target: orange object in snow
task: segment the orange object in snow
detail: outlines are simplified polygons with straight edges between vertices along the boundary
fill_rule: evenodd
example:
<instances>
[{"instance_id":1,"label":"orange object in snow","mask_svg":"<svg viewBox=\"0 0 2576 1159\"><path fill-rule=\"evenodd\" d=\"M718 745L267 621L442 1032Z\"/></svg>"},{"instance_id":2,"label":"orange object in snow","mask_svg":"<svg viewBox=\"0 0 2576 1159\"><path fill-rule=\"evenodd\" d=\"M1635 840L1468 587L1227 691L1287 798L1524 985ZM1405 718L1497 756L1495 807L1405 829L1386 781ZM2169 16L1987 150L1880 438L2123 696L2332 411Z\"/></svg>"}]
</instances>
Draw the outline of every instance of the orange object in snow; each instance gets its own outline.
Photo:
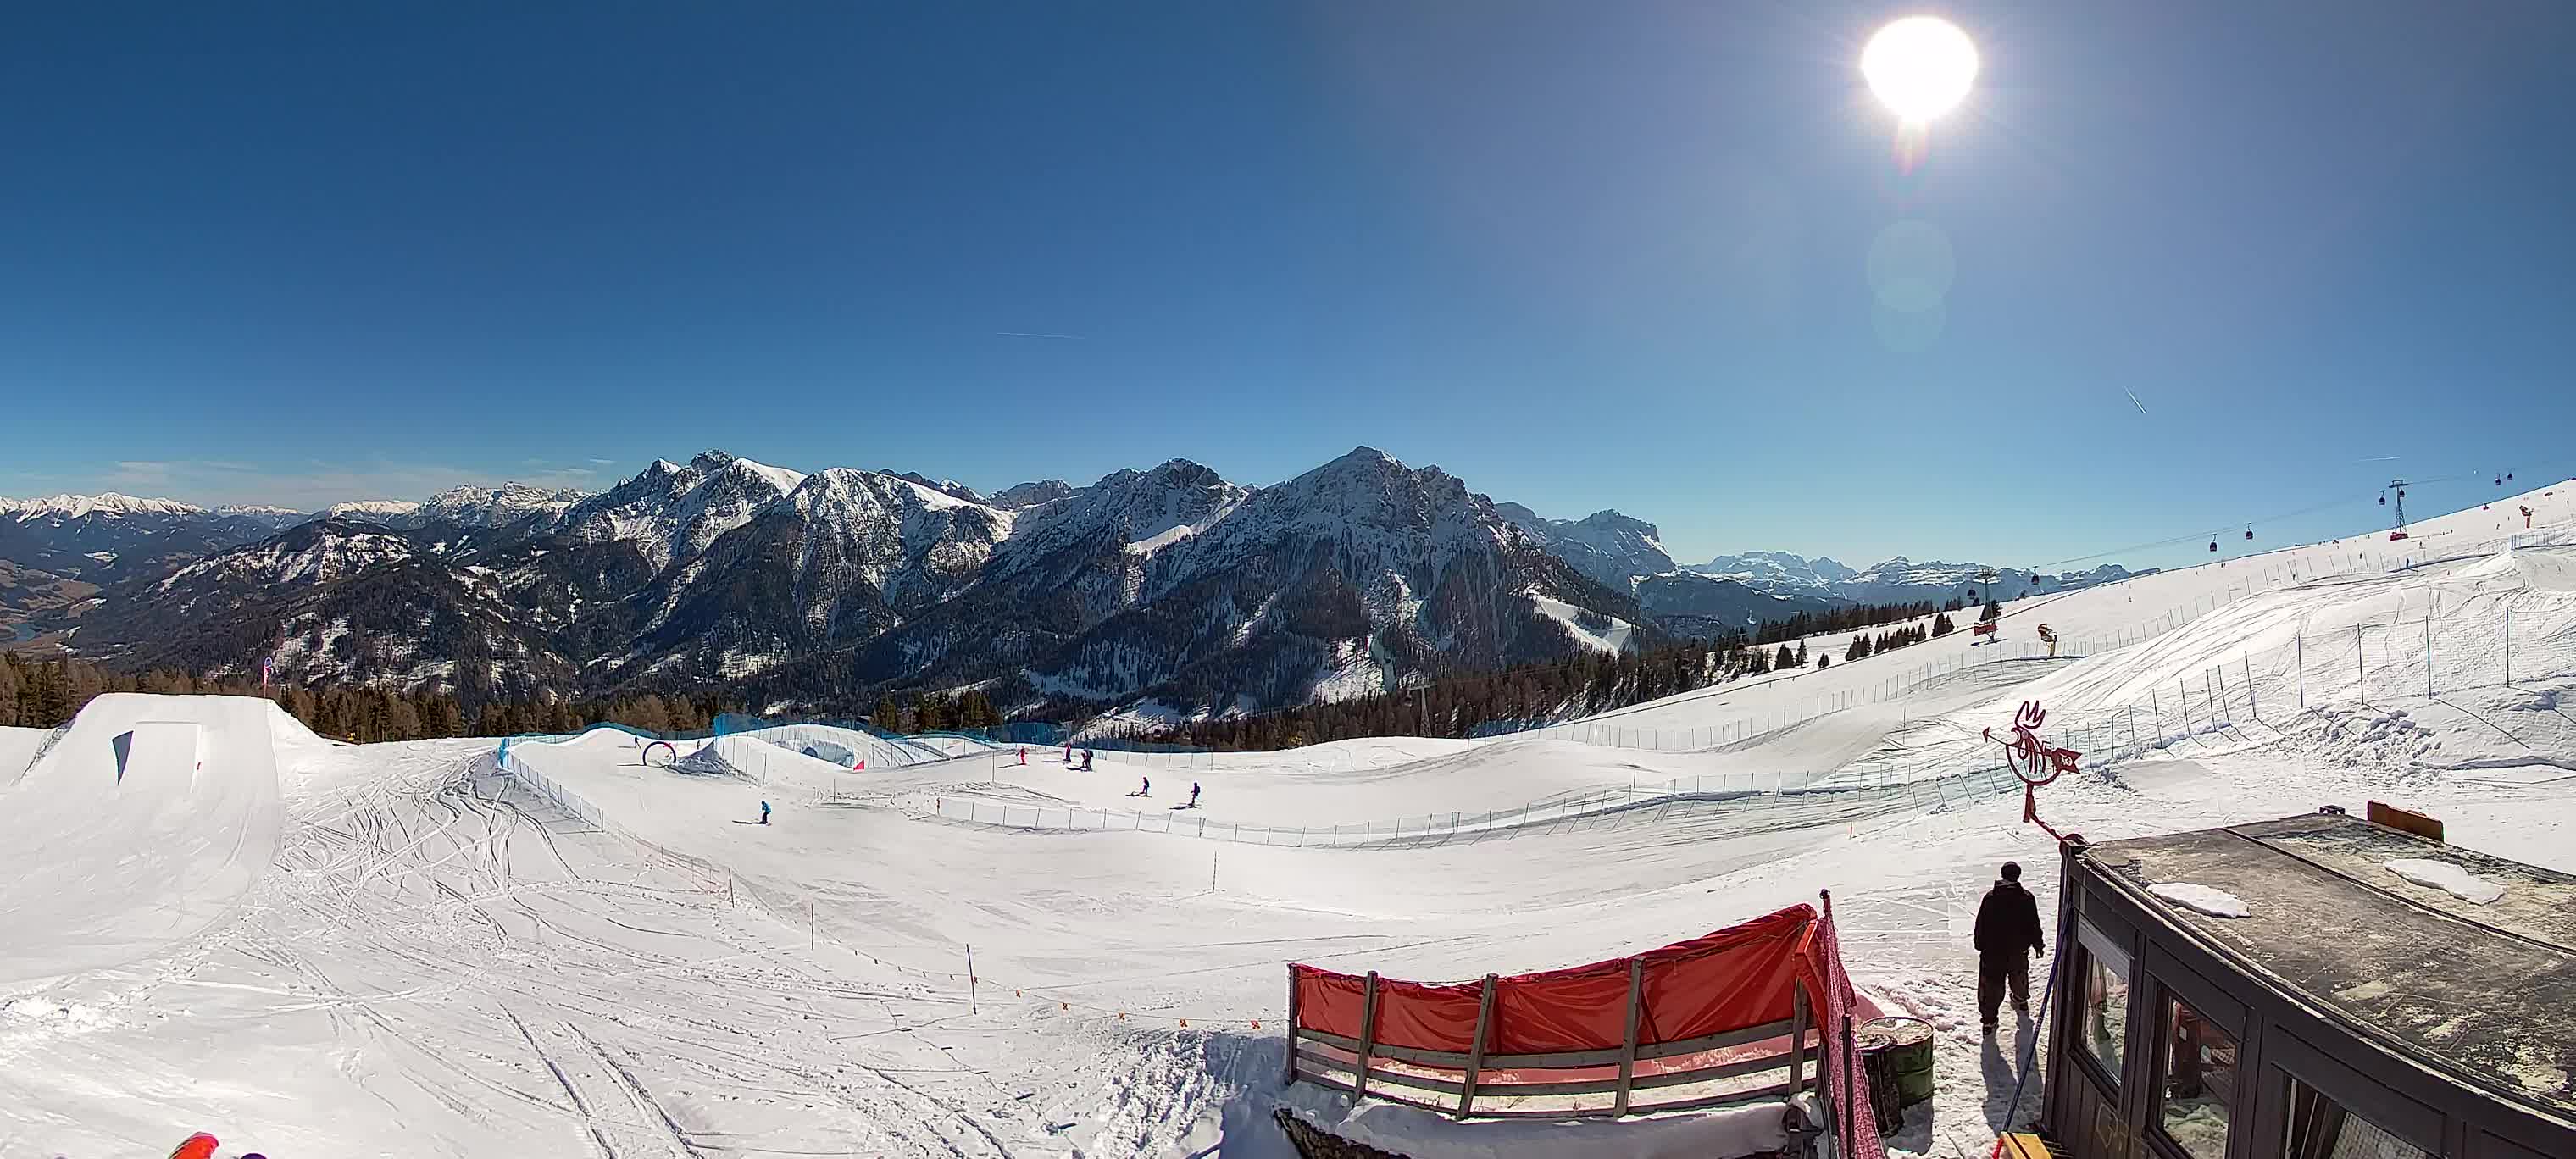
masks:
<instances>
[{"instance_id":1,"label":"orange object in snow","mask_svg":"<svg viewBox=\"0 0 2576 1159\"><path fill-rule=\"evenodd\" d=\"M210 1134L200 1132L191 1135L178 1146L170 1155L170 1159L212 1159L218 1146L218 1140Z\"/></svg>"}]
</instances>

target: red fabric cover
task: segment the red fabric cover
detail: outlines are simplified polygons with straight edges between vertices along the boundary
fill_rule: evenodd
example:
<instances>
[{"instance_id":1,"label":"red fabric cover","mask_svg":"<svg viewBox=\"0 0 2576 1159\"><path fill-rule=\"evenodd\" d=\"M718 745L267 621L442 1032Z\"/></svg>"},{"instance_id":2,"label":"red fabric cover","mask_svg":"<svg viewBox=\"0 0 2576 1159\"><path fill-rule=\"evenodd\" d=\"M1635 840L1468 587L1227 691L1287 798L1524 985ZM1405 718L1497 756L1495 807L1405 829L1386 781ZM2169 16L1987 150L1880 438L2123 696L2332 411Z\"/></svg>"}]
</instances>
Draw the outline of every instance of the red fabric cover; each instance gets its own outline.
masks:
<instances>
[{"instance_id":1,"label":"red fabric cover","mask_svg":"<svg viewBox=\"0 0 2576 1159\"><path fill-rule=\"evenodd\" d=\"M1438 1050L1468 1051L1471 1046L1481 999L1481 984L1435 985L1379 979L1379 1015L1375 1041L1383 1044Z\"/></svg>"},{"instance_id":2,"label":"red fabric cover","mask_svg":"<svg viewBox=\"0 0 2576 1159\"><path fill-rule=\"evenodd\" d=\"M1832 1071L1828 1089L1846 1131L1844 1154L1860 1159L1885 1159L1866 1101L1867 1084L1849 1033L1865 1015L1842 965L1828 904L1824 915L1804 904L1633 957L1643 962L1638 1042L1641 1046L1699 1038L1787 1020L1793 1015L1796 983L1807 988ZM1489 1056L1619 1049L1625 1040L1630 957L1499 979L1485 1048ZM1376 1043L1467 1054L1473 1045L1482 982L1432 985L1379 979ZM1294 964L1297 1027L1360 1040L1366 997L1366 978ZM1704 1058L1640 1061L1639 1072L1706 1063ZM1774 1052L1787 1044L1784 1037L1728 1049ZM1545 1072L1530 1071L1505 1080L1532 1081Z\"/></svg>"},{"instance_id":3,"label":"red fabric cover","mask_svg":"<svg viewBox=\"0 0 2576 1159\"><path fill-rule=\"evenodd\" d=\"M1791 1017L1793 978L1822 976L1801 966L1817 911L1800 904L1752 921L1638 955L1644 962L1639 1042L1649 1044L1713 1035ZM1630 958L1499 979L1486 1047L1489 1054L1522 1054L1616 1049L1624 1043ZM1472 1049L1481 984L1428 985L1380 978L1376 1042L1464 1053ZM1297 965L1299 1027L1360 1039L1366 979Z\"/></svg>"},{"instance_id":4,"label":"red fabric cover","mask_svg":"<svg viewBox=\"0 0 2576 1159\"><path fill-rule=\"evenodd\" d=\"M1842 1132L1841 1153L1854 1159L1887 1159L1884 1144L1875 1127L1875 1118L1867 1097L1868 1082L1853 1034L1861 1021L1856 992L1844 970L1828 896L1823 919L1818 925L1811 962L1817 973L1818 992L1826 995L1824 1029L1833 1045L1827 1052L1834 1073L1828 1088L1836 1121Z\"/></svg>"}]
</instances>

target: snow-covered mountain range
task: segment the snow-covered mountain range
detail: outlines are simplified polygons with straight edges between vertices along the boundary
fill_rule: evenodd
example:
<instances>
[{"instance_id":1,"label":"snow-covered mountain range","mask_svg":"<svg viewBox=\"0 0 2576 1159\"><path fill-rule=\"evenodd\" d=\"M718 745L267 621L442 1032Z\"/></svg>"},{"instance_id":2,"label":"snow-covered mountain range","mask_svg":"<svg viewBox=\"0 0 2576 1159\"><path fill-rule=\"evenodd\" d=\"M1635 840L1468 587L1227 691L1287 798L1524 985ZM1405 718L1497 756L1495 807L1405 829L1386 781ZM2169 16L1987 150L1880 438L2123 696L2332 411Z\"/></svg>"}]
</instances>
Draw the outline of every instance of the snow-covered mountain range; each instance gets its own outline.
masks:
<instances>
[{"instance_id":1,"label":"snow-covered mountain range","mask_svg":"<svg viewBox=\"0 0 2576 1159\"><path fill-rule=\"evenodd\" d=\"M577 490L546 489L513 482L497 488L464 485L436 495L425 501L369 500L334 503L318 517L366 520L400 528L420 527L433 523L451 523L468 527L500 527L538 515L557 515L587 495Z\"/></svg>"},{"instance_id":2,"label":"snow-covered mountain range","mask_svg":"<svg viewBox=\"0 0 2576 1159\"><path fill-rule=\"evenodd\" d=\"M128 665L251 672L265 659L291 679L446 684L472 696L603 693L632 687L730 685L758 703L848 704L894 689L980 685L1022 704L1057 699L1113 704L1143 698L1204 709L1252 708L1396 687L1433 676L1631 646L1653 634L1630 594L1594 582L1453 478L1364 448L1272 488L1247 488L1187 460L1113 474L1090 486L1022 485L997 504L950 480L841 467L807 475L712 451L681 464L659 461L600 495L461 489L418 504L360 503L108 588L81 616L77 650Z\"/></svg>"},{"instance_id":3,"label":"snow-covered mountain range","mask_svg":"<svg viewBox=\"0 0 2576 1159\"><path fill-rule=\"evenodd\" d=\"M1809 596L1859 603L1940 602L1953 599L1987 598L1989 592L2006 598L2091 586L2136 574L2118 565L2104 565L2082 572L2046 573L2034 568L2016 568L1977 563L1915 562L1901 556L1858 570L1827 557L1804 558L1781 552L1753 552L1719 557L1687 569L1705 575L1734 580L1771 594Z\"/></svg>"},{"instance_id":4,"label":"snow-covered mountain range","mask_svg":"<svg viewBox=\"0 0 2576 1159\"><path fill-rule=\"evenodd\" d=\"M78 652L128 666L250 672L266 661L291 680L445 684L470 698L720 686L761 707L868 705L885 692L976 686L1006 705L1155 703L1183 711L1245 710L1401 688L1435 677L1638 646L1666 636L1708 636L1846 602L1960 598L1981 565L1891 561L1865 571L1779 553L1753 553L1677 568L1654 525L1610 510L1562 521L1472 492L1462 480L1363 447L1278 485L1245 487L1187 459L1112 474L1084 488L1049 479L982 495L962 484L915 473L833 468L808 475L712 450L681 464L660 460L598 495L516 485L458 488L424 500L345 502L311 518L276 509L216 509L115 495L0 502L0 613L76 633ZM2081 577L1997 576L1998 591L2092 582L2123 572L2110 568Z\"/></svg>"}]
</instances>

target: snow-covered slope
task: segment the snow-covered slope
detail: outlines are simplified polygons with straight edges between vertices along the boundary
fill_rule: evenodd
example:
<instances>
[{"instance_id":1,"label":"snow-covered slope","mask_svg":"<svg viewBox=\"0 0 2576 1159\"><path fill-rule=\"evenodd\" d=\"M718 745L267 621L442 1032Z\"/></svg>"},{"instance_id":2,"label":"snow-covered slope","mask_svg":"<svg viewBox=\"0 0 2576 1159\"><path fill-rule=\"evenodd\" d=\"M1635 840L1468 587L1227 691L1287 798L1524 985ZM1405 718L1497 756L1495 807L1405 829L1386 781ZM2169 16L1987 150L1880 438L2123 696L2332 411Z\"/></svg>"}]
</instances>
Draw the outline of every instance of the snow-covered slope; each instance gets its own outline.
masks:
<instances>
[{"instance_id":1,"label":"snow-covered slope","mask_svg":"<svg viewBox=\"0 0 2576 1159\"><path fill-rule=\"evenodd\" d=\"M0 770L0 844L11 850L21 870L0 879L0 911L11 915L0 927L0 993L40 978L135 963L222 920L270 867L282 827L271 728L296 726L266 700L112 694L93 701L32 767Z\"/></svg>"},{"instance_id":2,"label":"snow-covered slope","mask_svg":"<svg viewBox=\"0 0 2576 1159\"><path fill-rule=\"evenodd\" d=\"M2039 791L2042 816L2100 841L2384 800L2443 818L2451 842L2571 872L2576 736L2552 708L2576 689L2576 492L2544 488L2533 535L2477 509L2426 521L2406 544L2373 534L2008 604L2000 645L1949 637L1862 661L1692 693L1595 722L1643 748L1528 735L1481 742L1392 738L1273 753L1204 755L1177 769L1104 749L1089 772L1013 748L859 774L796 749L827 734L730 739L734 774L650 769L623 739L512 745L515 781L486 773L490 743L331 746L271 725L284 828L272 859L224 843L230 823L119 827L99 740L148 720L204 719L185 697L82 719L57 750L83 749L81 791L40 834L9 830L26 921L1 932L0 1043L45 1065L0 1068L0 1134L43 1154L151 1154L197 1128L272 1154L547 1155L686 1152L1287 1157L1270 1114L1283 1106L1419 1156L1463 1155L1527 1136L1386 1113L1280 1077L1283 963L1440 981L1569 966L1661 945L1831 892L1846 962L1877 1003L1933 1025L1939 1094L1889 1136L1900 1156L1977 1155L1990 1148L2036 1026L2007 1024L1990 1046L1977 1034L1966 931L1996 864L2016 859L2044 907L2058 904L2055 849L1975 734L2041 699L2047 739L2086 751L2081 770ZM89 941L92 917L158 913L157 890L88 890L84 868L223 848L231 905L193 936ZM1547 1131L1545 1154L1645 1154L1626 1127L1598 1122ZM1371 468L1379 515L1444 488ZM2212 669L2244 670L2251 655L2253 698L2204 703ZM1717 1124L1663 1120L1664 1147L1709 1152ZM2039 659L2031 630L2043 618L2065 635L2060 660ZM2424 616L2431 611L2433 696L2421 693ZM4 968L18 959L68 961L31 980ZM2512 611L2514 672L2504 679L2500 627ZM1775 725L1689 746L1767 712ZM1207 550L1217 527L1152 558ZM77 960L93 943L119 948L93 970ZM2141 699L2181 684L2190 708ZM0 764L0 807L17 804L11 769ZM0 762L34 745L0 732Z\"/></svg>"}]
</instances>

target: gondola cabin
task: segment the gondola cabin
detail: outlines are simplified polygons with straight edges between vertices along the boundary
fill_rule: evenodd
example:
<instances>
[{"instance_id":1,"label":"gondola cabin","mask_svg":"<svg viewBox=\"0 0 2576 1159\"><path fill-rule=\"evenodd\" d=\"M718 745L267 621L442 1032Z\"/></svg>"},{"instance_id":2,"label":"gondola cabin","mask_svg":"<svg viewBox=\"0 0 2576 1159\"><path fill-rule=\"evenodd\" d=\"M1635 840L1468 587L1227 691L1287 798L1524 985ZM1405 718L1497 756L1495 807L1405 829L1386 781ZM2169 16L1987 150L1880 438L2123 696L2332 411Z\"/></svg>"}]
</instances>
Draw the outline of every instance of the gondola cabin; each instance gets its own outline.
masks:
<instances>
[{"instance_id":1,"label":"gondola cabin","mask_svg":"<svg viewBox=\"0 0 2576 1159\"><path fill-rule=\"evenodd\" d=\"M2438 822L2374 805L2370 821L2334 809L2276 821L2091 845L2066 844L2043 1131L2075 1159L2565 1159L2576 1156L2576 877L2443 844Z\"/></svg>"}]
</instances>

